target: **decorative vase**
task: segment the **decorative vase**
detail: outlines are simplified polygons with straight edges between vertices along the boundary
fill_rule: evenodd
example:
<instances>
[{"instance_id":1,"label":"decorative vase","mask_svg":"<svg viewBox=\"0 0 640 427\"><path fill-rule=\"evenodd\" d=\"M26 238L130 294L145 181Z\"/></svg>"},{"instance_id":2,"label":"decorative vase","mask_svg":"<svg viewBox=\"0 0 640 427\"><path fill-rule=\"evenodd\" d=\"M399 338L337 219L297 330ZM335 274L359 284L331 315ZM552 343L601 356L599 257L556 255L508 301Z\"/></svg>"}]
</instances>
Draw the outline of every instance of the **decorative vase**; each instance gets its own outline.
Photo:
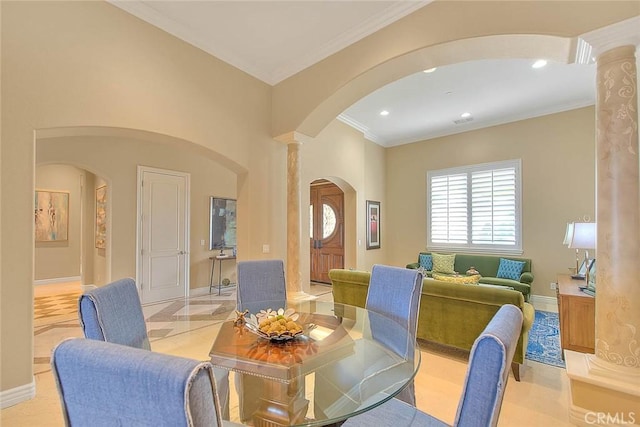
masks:
<instances>
[{"instance_id":1,"label":"decorative vase","mask_svg":"<svg viewBox=\"0 0 640 427\"><path fill-rule=\"evenodd\" d=\"M476 275L480 275L480 273L476 270L474 266L472 266L467 270L466 274L469 276Z\"/></svg>"}]
</instances>

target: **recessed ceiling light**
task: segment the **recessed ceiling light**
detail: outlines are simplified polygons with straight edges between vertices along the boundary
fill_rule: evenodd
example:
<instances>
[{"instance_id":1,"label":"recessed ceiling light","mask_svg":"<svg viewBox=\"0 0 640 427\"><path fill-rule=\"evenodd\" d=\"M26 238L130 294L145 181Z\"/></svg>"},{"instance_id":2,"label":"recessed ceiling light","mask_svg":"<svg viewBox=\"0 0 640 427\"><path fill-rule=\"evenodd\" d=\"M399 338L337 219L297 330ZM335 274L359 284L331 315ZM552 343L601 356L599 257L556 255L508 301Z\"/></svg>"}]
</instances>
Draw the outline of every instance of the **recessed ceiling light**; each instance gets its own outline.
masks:
<instances>
[{"instance_id":1,"label":"recessed ceiling light","mask_svg":"<svg viewBox=\"0 0 640 427\"><path fill-rule=\"evenodd\" d=\"M471 113L469 112L466 112L462 113L460 117L462 118L466 118L471 117Z\"/></svg>"},{"instance_id":2,"label":"recessed ceiling light","mask_svg":"<svg viewBox=\"0 0 640 427\"><path fill-rule=\"evenodd\" d=\"M389 115L389 111L385 110L384 110L379 113L381 116L385 116Z\"/></svg>"},{"instance_id":3,"label":"recessed ceiling light","mask_svg":"<svg viewBox=\"0 0 640 427\"><path fill-rule=\"evenodd\" d=\"M538 60L533 63L532 68L541 68L547 65L547 60L541 59Z\"/></svg>"},{"instance_id":4,"label":"recessed ceiling light","mask_svg":"<svg viewBox=\"0 0 640 427\"><path fill-rule=\"evenodd\" d=\"M435 68L426 69L422 72L427 73L431 73L435 71L436 71L437 67L433 67Z\"/></svg>"}]
</instances>

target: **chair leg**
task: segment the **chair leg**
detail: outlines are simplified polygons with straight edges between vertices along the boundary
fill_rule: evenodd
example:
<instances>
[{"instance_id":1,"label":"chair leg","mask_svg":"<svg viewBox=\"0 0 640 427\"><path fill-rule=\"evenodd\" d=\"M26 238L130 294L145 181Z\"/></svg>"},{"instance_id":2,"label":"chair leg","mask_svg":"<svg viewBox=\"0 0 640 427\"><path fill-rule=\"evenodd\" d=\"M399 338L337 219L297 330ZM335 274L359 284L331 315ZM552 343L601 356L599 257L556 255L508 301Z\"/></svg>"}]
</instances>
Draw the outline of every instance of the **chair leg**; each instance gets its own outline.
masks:
<instances>
[{"instance_id":1,"label":"chair leg","mask_svg":"<svg viewBox=\"0 0 640 427\"><path fill-rule=\"evenodd\" d=\"M512 362L512 370L514 377L516 381L520 382L520 377L522 366L522 365L515 362Z\"/></svg>"}]
</instances>

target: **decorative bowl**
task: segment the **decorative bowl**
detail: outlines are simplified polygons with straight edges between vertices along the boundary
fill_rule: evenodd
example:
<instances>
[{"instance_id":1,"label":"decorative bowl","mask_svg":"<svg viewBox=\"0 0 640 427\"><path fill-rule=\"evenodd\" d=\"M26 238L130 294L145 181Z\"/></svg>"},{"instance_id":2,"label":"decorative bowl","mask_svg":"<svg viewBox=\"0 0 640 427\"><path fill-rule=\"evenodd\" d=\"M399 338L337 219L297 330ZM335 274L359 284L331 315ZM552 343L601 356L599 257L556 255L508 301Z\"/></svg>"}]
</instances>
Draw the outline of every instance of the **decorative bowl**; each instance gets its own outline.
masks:
<instances>
[{"instance_id":1,"label":"decorative bowl","mask_svg":"<svg viewBox=\"0 0 640 427\"><path fill-rule=\"evenodd\" d=\"M252 314L246 319L245 328L263 338L275 341L287 341L293 339L303 333L303 327L295 321L300 317L293 309L286 309L281 308L276 311L270 309L262 310L256 315Z\"/></svg>"}]
</instances>

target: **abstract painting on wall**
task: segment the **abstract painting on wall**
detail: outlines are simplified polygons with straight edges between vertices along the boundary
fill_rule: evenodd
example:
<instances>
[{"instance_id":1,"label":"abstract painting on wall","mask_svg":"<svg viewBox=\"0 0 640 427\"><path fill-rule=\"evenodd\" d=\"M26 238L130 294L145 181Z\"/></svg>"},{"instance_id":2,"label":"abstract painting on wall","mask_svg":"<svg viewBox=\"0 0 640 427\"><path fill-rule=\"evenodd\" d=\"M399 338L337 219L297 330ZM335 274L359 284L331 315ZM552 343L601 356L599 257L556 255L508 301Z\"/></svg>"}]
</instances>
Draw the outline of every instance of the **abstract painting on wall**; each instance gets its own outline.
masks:
<instances>
[{"instance_id":1,"label":"abstract painting on wall","mask_svg":"<svg viewBox=\"0 0 640 427\"><path fill-rule=\"evenodd\" d=\"M69 192L62 192L35 190L35 242L68 241L69 207Z\"/></svg>"},{"instance_id":2,"label":"abstract painting on wall","mask_svg":"<svg viewBox=\"0 0 640 427\"><path fill-rule=\"evenodd\" d=\"M95 247L99 249L106 249L106 218L107 186L102 186L96 189L96 226Z\"/></svg>"}]
</instances>

